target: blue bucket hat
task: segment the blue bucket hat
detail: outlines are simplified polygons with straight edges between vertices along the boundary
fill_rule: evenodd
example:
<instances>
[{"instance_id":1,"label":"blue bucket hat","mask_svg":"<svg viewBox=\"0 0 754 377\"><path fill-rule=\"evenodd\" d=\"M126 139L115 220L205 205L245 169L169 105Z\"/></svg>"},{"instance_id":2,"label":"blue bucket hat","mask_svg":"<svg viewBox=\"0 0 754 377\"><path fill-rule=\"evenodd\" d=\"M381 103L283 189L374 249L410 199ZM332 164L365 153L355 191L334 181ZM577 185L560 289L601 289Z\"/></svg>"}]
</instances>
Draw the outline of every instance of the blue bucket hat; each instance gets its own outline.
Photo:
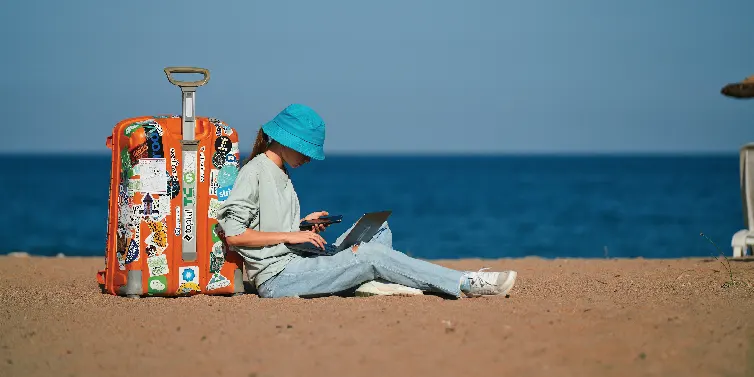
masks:
<instances>
[{"instance_id":1,"label":"blue bucket hat","mask_svg":"<svg viewBox=\"0 0 754 377\"><path fill-rule=\"evenodd\" d=\"M283 110L270 121L263 125L262 129L268 136L279 143L313 159L320 160L325 160L323 148L325 139L325 124L322 118L312 109L304 105L298 104L291 104Z\"/></svg>"}]
</instances>

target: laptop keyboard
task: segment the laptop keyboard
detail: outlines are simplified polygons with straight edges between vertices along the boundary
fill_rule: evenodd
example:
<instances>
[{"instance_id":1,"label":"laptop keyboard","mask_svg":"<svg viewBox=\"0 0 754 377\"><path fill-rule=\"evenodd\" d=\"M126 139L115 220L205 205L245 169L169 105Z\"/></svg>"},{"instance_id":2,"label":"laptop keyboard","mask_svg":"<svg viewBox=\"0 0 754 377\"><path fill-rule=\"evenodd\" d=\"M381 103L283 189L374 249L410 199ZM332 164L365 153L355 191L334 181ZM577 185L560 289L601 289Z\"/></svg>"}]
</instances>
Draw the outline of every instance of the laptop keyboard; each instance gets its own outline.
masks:
<instances>
[{"instance_id":1,"label":"laptop keyboard","mask_svg":"<svg viewBox=\"0 0 754 377\"><path fill-rule=\"evenodd\" d=\"M298 249L304 249L311 252L321 254L321 253L334 254L337 252L337 246L330 244L324 244L324 250L312 243L304 243L296 245Z\"/></svg>"}]
</instances>

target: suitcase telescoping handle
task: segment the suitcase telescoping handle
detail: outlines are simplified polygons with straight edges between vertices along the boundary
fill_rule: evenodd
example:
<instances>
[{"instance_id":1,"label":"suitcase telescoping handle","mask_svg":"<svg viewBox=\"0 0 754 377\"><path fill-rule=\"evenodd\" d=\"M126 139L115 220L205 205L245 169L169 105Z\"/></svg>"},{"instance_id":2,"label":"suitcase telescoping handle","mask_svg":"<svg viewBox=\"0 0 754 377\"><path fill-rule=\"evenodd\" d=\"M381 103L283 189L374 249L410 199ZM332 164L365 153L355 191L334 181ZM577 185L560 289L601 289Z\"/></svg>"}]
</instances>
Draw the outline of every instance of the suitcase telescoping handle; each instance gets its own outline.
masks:
<instances>
[{"instance_id":1,"label":"suitcase telescoping handle","mask_svg":"<svg viewBox=\"0 0 754 377\"><path fill-rule=\"evenodd\" d=\"M204 85L208 82L210 77L209 70L203 68L189 67L166 67L164 71L170 83L180 87L182 92L182 102L183 106L182 121L182 138L185 140L195 140L195 92L197 87ZM192 82L175 80L172 76L175 73L198 73L204 76L202 80Z\"/></svg>"},{"instance_id":2,"label":"suitcase telescoping handle","mask_svg":"<svg viewBox=\"0 0 754 377\"><path fill-rule=\"evenodd\" d=\"M191 67L166 67L164 70L166 74L169 81L173 84L180 87L186 86L187 87L196 87L204 85L208 82L210 77L209 70L203 68ZM205 77L201 80L192 82L182 81L175 80L171 75L173 73L196 73L201 74Z\"/></svg>"},{"instance_id":3,"label":"suitcase telescoping handle","mask_svg":"<svg viewBox=\"0 0 754 377\"><path fill-rule=\"evenodd\" d=\"M195 92L197 87L204 85L209 81L209 71L203 68L187 67L166 67L164 71L169 81L180 88L182 92L182 138L181 142L183 162L182 197L183 217L182 260L187 261L195 261L197 256L196 235L196 180L197 155L199 140L196 140L195 129L196 122L195 115ZM191 82L177 81L170 75L174 73L198 73L204 76L202 80Z\"/></svg>"}]
</instances>

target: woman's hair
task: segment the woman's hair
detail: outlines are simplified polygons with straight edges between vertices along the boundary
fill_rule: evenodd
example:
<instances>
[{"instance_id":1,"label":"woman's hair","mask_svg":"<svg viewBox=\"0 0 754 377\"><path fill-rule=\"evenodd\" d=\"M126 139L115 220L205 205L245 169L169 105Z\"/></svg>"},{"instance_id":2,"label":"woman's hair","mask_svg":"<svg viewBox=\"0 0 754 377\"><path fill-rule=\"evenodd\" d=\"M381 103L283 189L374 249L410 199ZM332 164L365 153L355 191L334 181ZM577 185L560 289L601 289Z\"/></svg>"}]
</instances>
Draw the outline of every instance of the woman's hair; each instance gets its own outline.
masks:
<instances>
[{"instance_id":1,"label":"woman's hair","mask_svg":"<svg viewBox=\"0 0 754 377\"><path fill-rule=\"evenodd\" d=\"M260 154L265 152L268 148L270 143L270 138L266 134L260 126L255 142L252 149L252 153L245 159L241 165L242 166L244 165Z\"/></svg>"},{"instance_id":2,"label":"woman's hair","mask_svg":"<svg viewBox=\"0 0 754 377\"><path fill-rule=\"evenodd\" d=\"M274 140L269 137L263 130L260 126L255 142L252 149L252 152L246 160L240 165L243 166L257 156L267 151L269 147ZM288 172L285 166L283 166L283 170L287 175Z\"/></svg>"}]
</instances>

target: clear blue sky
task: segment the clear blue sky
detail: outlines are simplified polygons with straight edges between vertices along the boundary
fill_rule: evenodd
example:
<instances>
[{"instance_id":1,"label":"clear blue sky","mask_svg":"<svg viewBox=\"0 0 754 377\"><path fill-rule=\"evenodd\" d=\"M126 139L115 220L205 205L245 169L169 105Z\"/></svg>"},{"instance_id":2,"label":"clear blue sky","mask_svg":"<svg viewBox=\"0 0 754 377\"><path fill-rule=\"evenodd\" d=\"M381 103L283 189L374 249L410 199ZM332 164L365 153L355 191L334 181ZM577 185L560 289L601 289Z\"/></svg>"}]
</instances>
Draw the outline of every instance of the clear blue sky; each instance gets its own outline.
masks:
<instances>
[{"instance_id":1,"label":"clear blue sky","mask_svg":"<svg viewBox=\"0 0 754 377\"><path fill-rule=\"evenodd\" d=\"M211 82L198 90L197 110L200 115L219 117L241 131L241 153L248 153L257 127L291 102L305 103L315 108L328 122L326 152L415 153L719 152L736 153L741 144L754 140L754 101L731 100L719 94L721 86L754 74L754 1L634 0L448 1L442 0L320 1L27 1L8 2L0 15L1 72L0 100L4 137L0 138L1 152L107 152L104 143L114 124L125 117L180 112L180 92L165 79L163 67L173 65L201 66L211 69Z\"/></svg>"}]
</instances>

